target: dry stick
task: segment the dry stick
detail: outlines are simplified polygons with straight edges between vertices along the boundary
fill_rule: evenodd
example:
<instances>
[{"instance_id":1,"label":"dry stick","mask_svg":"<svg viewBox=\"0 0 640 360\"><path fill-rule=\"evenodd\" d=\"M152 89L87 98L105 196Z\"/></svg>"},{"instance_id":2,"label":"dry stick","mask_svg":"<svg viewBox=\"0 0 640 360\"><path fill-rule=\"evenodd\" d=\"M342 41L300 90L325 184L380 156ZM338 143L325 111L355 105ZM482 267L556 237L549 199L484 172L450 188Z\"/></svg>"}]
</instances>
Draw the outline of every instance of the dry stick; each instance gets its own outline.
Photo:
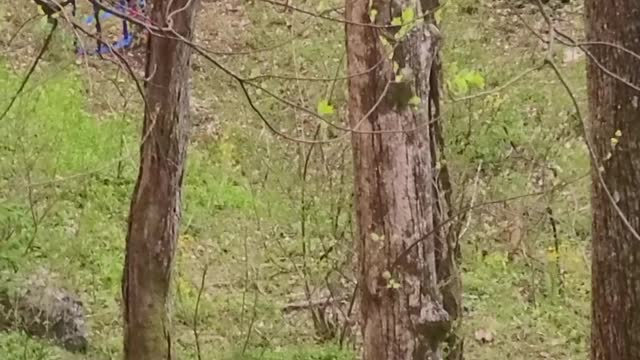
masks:
<instances>
[{"instance_id":1,"label":"dry stick","mask_svg":"<svg viewBox=\"0 0 640 360\"><path fill-rule=\"evenodd\" d=\"M304 225L306 221L306 217L305 192L305 187L309 164L312 153L314 148L317 143L313 143L315 144L311 144L307 152L304 160L303 173L303 184L301 198L301 206L302 235L304 240L305 234L305 230ZM326 97L329 102L331 101L337 80L337 76L343 64L344 60L344 55L336 68L336 69L334 78L328 90L328 93ZM319 135L321 129L321 125L319 123L316 128L314 133L313 140L315 141Z\"/></svg>"},{"instance_id":2,"label":"dry stick","mask_svg":"<svg viewBox=\"0 0 640 360\"><path fill-rule=\"evenodd\" d=\"M258 297L260 294L260 290L257 282L253 281L256 288L254 292L254 296L253 307L252 306L253 313L249 323L247 333L243 347L242 354L244 355L248 347L249 341L254 330L262 339L268 341L260 332L258 329L255 329L255 324L257 317L257 309ZM248 244L247 240L248 238L248 234L245 230L243 245L245 264L245 285L243 289L242 307L241 320L241 327L244 322L244 316L246 301L246 293L248 292L249 282L249 263Z\"/></svg>"},{"instance_id":3,"label":"dry stick","mask_svg":"<svg viewBox=\"0 0 640 360\"><path fill-rule=\"evenodd\" d=\"M347 311L347 313L345 317L346 320L340 335L339 343L341 347L343 346L345 337L346 335L347 328L349 325L348 321L350 320L355 306L355 302L357 297L358 285L358 283L356 283L350 299L349 307Z\"/></svg>"},{"instance_id":4,"label":"dry stick","mask_svg":"<svg viewBox=\"0 0 640 360\"><path fill-rule=\"evenodd\" d=\"M552 61L553 52L552 54L555 36L553 36L555 27L552 21L545 11L544 6L541 0L536 0L536 4L540 11L544 19L548 26L548 33L550 37L548 41L548 46L546 58Z\"/></svg>"},{"instance_id":5,"label":"dry stick","mask_svg":"<svg viewBox=\"0 0 640 360\"><path fill-rule=\"evenodd\" d=\"M249 341L252 334L257 316L257 311L258 293L257 289L254 293L255 294L254 299L253 308L253 312L252 316L247 333L243 347L242 352L243 356L245 354L248 347Z\"/></svg>"},{"instance_id":6,"label":"dry stick","mask_svg":"<svg viewBox=\"0 0 640 360\"><path fill-rule=\"evenodd\" d=\"M26 75L23 79L18 89L14 95L11 99L8 105L0 116L0 121L2 121L11 109L22 92L30 78L33 74L37 66L42 58L48 47L52 39L54 33L57 28L58 24L57 20L53 19L55 20L52 25L52 27L46 38L44 43L35 59L32 64Z\"/></svg>"},{"instance_id":7,"label":"dry stick","mask_svg":"<svg viewBox=\"0 0 640 360\"><path fill-rule=\"evenodd\" d=\"M309 283L309 276L307 268L307 234L306 230L307 218L307 209L308 205L306 201L306 185L310 159L316 144L310 144L309 148L303 160L302 179L300 201L300 219L301 223L300 228L300 234L302 242L302 263L303 287L307 301L311 301L312 294ZM317 315L313 307L309 309L316 329L319 327ZM313 137L314 142L320 134L321 126L320 122L316 127ZM295 47L292 51L293 59L297 73L297 67ZM300 101L303 101L303 97L301 91L299 91ZM304 136L304 126L302 129L302 136ZM294 112L297 116L297 109L294 108Z\"/></svg>"},{"instance_id":8,"label":"dry stick","mask_svg":"<svg viewBox=\"0 0 640 360\"><path fill-rule=\"evenodd\" d=\"M560 241L558 236L557 225L555 217L551 206L547 206L546 211L548 215L550 226L551 226L554 239L554 249L556 253L556 266L557 274L559 281L559 290L562 291L564 286L564 282L562 274L562 271L560 263Z\"/></svg>"},{"instance_id":9,"label":"dry stick","mask_svg":"<svg viewBox=\"0 0 640 360\"><path fill-rule=\"evenodd\" d=\"M347 299L344 297L339 298L337 297L327 297L329 298L324 298L308 300L293 302L288 303L283 306L281 310L286 313L316 307L318 306L341 301Z\"/></svg>"},{"instance_id":10,"label":"dry stick","mask_svg":"<svg viewBox=\"0 0 640 360\"><path fill-rule=\"evenodd\" d=\"M39 232L40 225L49 213L54 207L56 203L55 201L50 202L38 217L36 206L36 202L33 195L33 189L29 187L28 190L28 194L29 208L32 220L32 224L34 228L33 232L24 250L23 255L27 255L31 250ZM27 181L30 182L31 178L32 165L27 172Z\"/></svg>"},{"instance_id":11,"label":"dry stick","mask_svg":"<svg viewBox=\"0 0 640 360\"><path fill-rule=\"evenodd\" d=\"M289 256L285 256L290 262L295 272L297 272L298 276L303 279L305 279L306 278L304 272L298 265L294 259ZM279 238L276 237L276 243L284 255L288 253ZM310 292L308 288L305 288L305 295L309 301L311 300L310 296ZM317 322L315 313L312 312L312 316L314 319L314 324ZM309 285L306 283L305 281L305 285Z\"/></svg>"},{"instance_id":12,"label":"dry stick","mask_svg":"<svg viewBox=\"0 0 640 360\"><path fill-rule=\"evenodd\" d=\"M476 175L473 184L473 190L471 195L470 204L472 207L475 203L477 194L480 175L481 170L483 165L481 160L477 168ZM471 213L466 219L466 221L459 233L457 238L462 238L468 230L471 223Z\"/></svg>"},{"instance_id":13,"label":"dry stick","mask_svg":"<svg viewBox=\"0 0 640 360\"><path fill-rule=\"evenodd\" d=\"M332 227L334 240L338 238L338 220L342 211L341 203L340 200L342 196L342 191L344 187L343 179L346 172L342 171L340 173L340 187L337 199L335 205L335 210L334 207L334 203L331 204L331 213L335 214L333 217L333 225ZM338 75L346 57L346 54L343 54L334 74L335 81L332 82L325 97L330 102L331 102L337 81ZM320 255L319 260L322 260L328 257L330 252L333 250L333 245L328 248L324 247L324 241L322 245L324 252ZM324 156L324 152L322 152L325 169L330 180L333 178L332 173ZM344 165L344 155L341 155L342 165ZM311 157L311 147L307 156ZM317 131L320 129L320 125L318 124ZM334 188L331 184L330 189ZM340 152L343 154L344 150Z\"/></svg>"},{"instance_id":14,"label":"dry stick","mask_svg":"<svg viewBox=\"0 0 640 360\"><path fill-rule=\"evenodd\" d=\"M339 179L339 192L337 197L336 204L335 214L333 220L333 225L332 229L334 238L342 237L343 233L339 235L339 218L342 213L343 209L343 201L342 201L344 194L347 190L345 184L346 171L341 171ZM339 152L340 163L339 168L344 169L345 162L346 158L345 154L347 150L348 145L347 145L342 147L342 148ZM326 254L328 257L328 252Z\"/></svg>"},{"instance_id":15,"label":"dry stick","mask_svg":"<svg viewBox=\"0 0 640 360\"><path fill-rule=\"evenodd\" d=\"M199 339L199 333L197 328L198 322L198 313L201 300L201 297L205 287L205 282L208 269L208 264L206 264L202 273L200 287L198 292L194 311L193 324L193 331L195 340L197 355L197 360L202 360L201 355L201 351Z\"/></svg>"},{"instance_id":16,"label":"dry stick","mask_svg":"<svg viewBox=\"0 0 640 360\"><path fill-rule=\"evenodd\" d=\"M245 232L243 241L244 263L243 262L244 268L244 276L242 296L241 306L241 310L240 327L242 328L244 325L245 316L246 298L247 294L249 290L249 279L250 275L249 265L248 246L247 242L248 234L245 227Z\"/></svg>"}]
</instances>

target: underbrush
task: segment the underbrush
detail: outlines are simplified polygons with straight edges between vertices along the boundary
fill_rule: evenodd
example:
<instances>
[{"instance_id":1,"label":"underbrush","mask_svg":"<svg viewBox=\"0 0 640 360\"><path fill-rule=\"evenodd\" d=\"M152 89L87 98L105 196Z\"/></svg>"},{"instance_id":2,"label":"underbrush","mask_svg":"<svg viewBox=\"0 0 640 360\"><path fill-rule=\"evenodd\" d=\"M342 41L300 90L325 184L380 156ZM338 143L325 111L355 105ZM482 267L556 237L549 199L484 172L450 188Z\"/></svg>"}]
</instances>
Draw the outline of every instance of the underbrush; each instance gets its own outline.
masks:
<instances>
[{"instance_id":1,"label":"underbrush","mask_svg":"<svg viewBox=\"0 0 640 360\"><path fill-rule=\"evenodd\" d=\"M500 92L456 101L507 83L542 59L531 56L530 35L486 6L463 0L449 3L442 13L446 41L443 53L447 94L445 100L447 161L456 189L454 212L474 205L462 227L465 320L462 330L468 359L577 359L586 356L589 315L589 231L588 162L575 112L564 89L548 70L536 71ZM175 280L174 326L177 349L184 358L196 359L195 331L204 359L293 359L341 360L354 359L353 353L329 342L320 345L306 310L285 317L282 307L304 296L306 285L318 293L330 286L351 290L351 164L348 138L330 145L314 146L288 142L269 133L232 81L200 58L194 71L195 95L208 114L193 114L198 121L216 121L221 135L213 142L194 135L187 166L183 220ZM72 356L48 344L17 333L0 333L0 351L8 359L116 359L121 354L120 289L127 212L137 172L140 108L133 100L127 109L104 105L122 101L107 74L92 75L71 56L50 54L0 126L0 271L3 280L44 267L60 275L68 287L77 291L87 307L92 331L91 348L87 356ZM240 15L250 20L245 31L234 40L258 49L296 39L278 50L242 56L221 56L221 62L248 77L273 74L328 78L344 73L342 25L294 14L283 14L264 3L252 3L215 21L236 21ZM341 125L345 112L344 81L285 81L264 77L259 85L313 111L325 100L336 110L327 119ZM281 130L294 137L334 139L344 133L255 89L250 92L264 116ZM5 108L22 78L3 64L0 69L0 110ZM561 68L583 105L583 63L561 63ZM205 35L220 30L207 27L213 22L203 21L200 30ZM17 61L2 52L2 62ZM215 13L205 7L203 17Z\"/></svg>"}]
</instances>

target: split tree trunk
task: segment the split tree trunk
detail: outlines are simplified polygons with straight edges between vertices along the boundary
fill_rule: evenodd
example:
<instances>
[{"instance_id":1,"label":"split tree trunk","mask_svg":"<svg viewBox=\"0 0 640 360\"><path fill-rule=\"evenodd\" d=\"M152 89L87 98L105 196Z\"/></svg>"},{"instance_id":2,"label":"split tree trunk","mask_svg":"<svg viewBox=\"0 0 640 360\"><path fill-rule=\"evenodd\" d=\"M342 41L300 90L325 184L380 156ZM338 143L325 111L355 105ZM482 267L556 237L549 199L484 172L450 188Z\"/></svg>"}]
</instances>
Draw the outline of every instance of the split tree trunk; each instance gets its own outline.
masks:
<instances>
[{"instance_id":1,"label":"split tree trunk","mask_svg":"<svg viewBox=\"0 0 640 360\"><path fill-rule=\"evenodd\" d=\"M461 359L461 346L451 334L452 324L460 311L460 288L455 266L456 245L449 234L445 221L448 212L447 193L450 189L446 169L440 161L442 143L439 122L439 74L438 53L441 39L430 15L422 22L417 20L423 17L422 11L432 11L438 4L438 0L371 0L346 0L348 69L349 75L349 119L351 127L356 129L352 136L355 172L355 202L358 227L357 251L358 255L361 322L364 360L414 360ZM394 36L398 29L383 28L405 12L405 19L411 18L407 6L415 9L409 34L396 43ZM452 349L443 355L443 344L450 341Z\"/></svg>"},{"instance_id":2,"label":"split tree trunk","mask_svg":"<svg viewBox=\"0 0 640 360\"><path fill-rule=\"evenodd\" d=\"M124 347L125 359L134 360L173 359L169 310L171 278L181 215L181 193L189 132L190 66L191 50L188 46L167 32L164 36L150 36L148 41L146 97L147 105L145 110L139 174L132 199L126 245L126 253L122 287L124 308ZM179 35L191 40L194 29L195 8L197 1L189 0L153 0L150 4L151 23L157 26L167 27L166 14L174 13L172 27Z\"/></svg>"},{"instance_id":3,"label":"split tree trunk","mask_svg":"<svg viewBox=\"0 0 640 360\"><path fill-rule=\"evenodd\" d=\"M628 228L629 224L638 234L640 227L640 92L604 73L596 62L636 86L640 86L640 60L611 46L597 45L588 47L595 59L589 59L587 72L590 109L590 140L594 149L596 161L592 163L592 213L593 217L592 236L592 325L591 358L595 360L615 360L640 359L640 239ZM588 41L598 41L617 45L640 54L640 0L603 1L586 0L586 8ZM607 189L629 222L627 226L606 193ZM602 185L598 171L603 176L606 188ZM614 137L619 142L613 145Z\"/></svg>"}]
</instances>

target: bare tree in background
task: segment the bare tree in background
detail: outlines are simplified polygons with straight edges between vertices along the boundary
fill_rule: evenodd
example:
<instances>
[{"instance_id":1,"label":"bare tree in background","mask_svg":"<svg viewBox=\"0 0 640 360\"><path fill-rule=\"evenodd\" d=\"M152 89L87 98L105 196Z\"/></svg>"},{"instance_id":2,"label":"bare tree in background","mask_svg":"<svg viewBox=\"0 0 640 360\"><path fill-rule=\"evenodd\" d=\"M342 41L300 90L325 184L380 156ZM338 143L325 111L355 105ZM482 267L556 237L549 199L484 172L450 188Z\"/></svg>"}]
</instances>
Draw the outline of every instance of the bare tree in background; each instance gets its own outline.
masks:
<instances>
[{"instance_id":1,"label":"bare tree in background","mask_svg":"<svg viewBox=\"0 0 640 360\"><path fill-rule=\"evenodd\" d=\"M125 360L153 360L173 358L170 321L169 316L170 286L181 214L181 196L187 146L190 128L189 119L191 48L178 37L191 40L194 33L196 0L152 0L150 11L151 23L163 29L172 29L150 35L147 46L146 89L146 102L139 174L131 202L122 288L124 307L124 346Z\"/></svg>"},{"instance_id":2,"label":"bare tree in background","mask_svg":"<svg viewBox=\"0 0 640 360\"><path fill-rule=\"evenodd\" d=\"M640 84L640 62L636 56L608 44L614 44L635 53L640 53L640 2L636 0L623 0L611 2L588 0L586 6L588 42L599 42L599 45L588 47L593 56L588 61L587 76L590 107L590 141L592 145L594 158L592 165L592 245L593 249L592 266L592 324L591 359L598 360L640 359L640 238L637 233L640 229L640 91L631 88ZM616 79L604 72L603 67L625 80ZM635 84L630 86L623 81Z\"/></svg>"},{"instance_id":3,"label":"bare tree in background","mask_svg":"<svg viewBox=\"0 0 640 360\"><path fill-rule=\"evenodd\" d=\"M453 322L459 316L460 300L460 284L455 265L456 245L446 226L450 185L446 169L441 161L442 147L439 100L440 66L438 56L441 39L433 17L433 12L439 4L437 0L410 1L406 0L346 0L349 85L349 120L352 128L357 129L352 136L355 170L355 204L359 230L356 247L358 254L361 323L363 335L363 360L392 360L459 359L462 355L462 346L452 333Z\"/></svg>"}]
</instances>

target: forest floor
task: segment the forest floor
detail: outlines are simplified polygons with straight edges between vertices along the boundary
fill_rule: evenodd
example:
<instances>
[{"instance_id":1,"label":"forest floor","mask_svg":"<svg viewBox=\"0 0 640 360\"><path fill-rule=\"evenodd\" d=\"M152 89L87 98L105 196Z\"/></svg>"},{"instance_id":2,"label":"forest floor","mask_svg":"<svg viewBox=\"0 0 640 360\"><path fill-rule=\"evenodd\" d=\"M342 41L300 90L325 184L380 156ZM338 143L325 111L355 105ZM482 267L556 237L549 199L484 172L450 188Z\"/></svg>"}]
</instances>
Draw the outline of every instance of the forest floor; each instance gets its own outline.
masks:
<instances>
[{"instance_id":1,"label":"forest floor","mask_svg":"<svg viewBox=\"0 0 640 360\"><path fill-rule=\"evenodd\" d=\"M196 38L216 62L194 56L193 105L194 131L185 186L185 205L175 280L174 335L182 359L197 359L194 328L197 332L203 360L275 359L353 359L354 353L335 339L321 341L307 309L290 310L310 297L318 299L330 292L346 301L326 309L326 328L342 330L340 311L346 311L353 286L351 269L350 154L348 134L309 115L326 99L336 108L328 122L344 123L346 82L332 79L344 73L344 25L257 0L253 1L202 1ZM445 41L443 55L446 84L445 109L448 165L453 175L456 194L454 209L477 205L462 225L465 318L461 327L468 359L585 359L589 328L589 163L583 143L579 116L560 80L549 67L537 70L546 58L554 61L585 113L584 56L558 43L550 52L522 22L541 35L549 28L535 6L515 6L516 1L450 0L440 14ZM6 359L119 359L121 354L120 283L128 206L137 171L137 146L140 129L140 99L122 67L109 61L74 56L69 33L60 31L33 77L0 128L0 283L45 267L59 276L65 286L79 293L88 310L92 333L89 354L74 355L19 333L0 333L0 352ZM0 110L7 105L47 34L45 22L31 22L9 43L11 36L34 11L34 6L0 0ZM549 11L556 26L574 38L581 39L581 6L575 5ZM343 10L332 1L292 1L292 5L337 19ZM263 121L289 137L335 139L330 145L314 146L288 141L270 132ZM253 83L247 94L265 119L258 117L230 72Z\"/></svg>"}]
</instances>

